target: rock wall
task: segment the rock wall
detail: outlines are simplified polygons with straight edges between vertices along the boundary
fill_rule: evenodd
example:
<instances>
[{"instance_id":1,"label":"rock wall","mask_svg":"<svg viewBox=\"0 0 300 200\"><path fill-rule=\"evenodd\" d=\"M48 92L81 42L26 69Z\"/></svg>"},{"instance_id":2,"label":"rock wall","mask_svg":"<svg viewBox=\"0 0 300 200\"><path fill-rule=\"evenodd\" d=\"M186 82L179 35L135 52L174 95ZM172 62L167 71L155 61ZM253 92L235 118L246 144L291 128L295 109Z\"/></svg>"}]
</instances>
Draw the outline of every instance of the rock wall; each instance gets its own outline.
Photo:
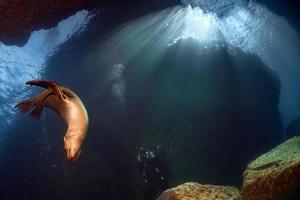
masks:
<instances>
[{"instance_id":1,"label":"rock wall","mask_svg":"<svg viewBox=\"0 0 300 200\"><path fill-rule=\"evenodd\" d=\"M211 200L242 200L242 197L239 192L237 188L229 186L223 186L207 185L203 185L196 183L190 182L192 183L187 183L183 184L171 189L167 190L159 196L157 200Z\"/></svg>"},{"instance_id":2,"label":"rock wall","mask_svg":"<svg viewBox=\"0 0 300 200\"><path fill-rule=\"evenodd\" d=\"M244 173L243 185L240 194L238 189L234 187L209 185L203 185L196 183L186 183L167 190L161 194L157 200L211 200L243 200L298 200L300 197L300 137L295 137L290 139L268 152L262 155L249 164Z\"/></svg>"},{"instance_id":3,"label":"rock wall","mask_svg":"<svg viewBox=\"0 0 300 200\"><path fill-rule=\"evenodd\" d=\"M300 137L294 137L275 148L271 151L257 158L256 160L249 164L244 174L244 180L243 182L242 193L246 200L283 200L298 199L300 195Z\"/></svg>"}]
</instances>

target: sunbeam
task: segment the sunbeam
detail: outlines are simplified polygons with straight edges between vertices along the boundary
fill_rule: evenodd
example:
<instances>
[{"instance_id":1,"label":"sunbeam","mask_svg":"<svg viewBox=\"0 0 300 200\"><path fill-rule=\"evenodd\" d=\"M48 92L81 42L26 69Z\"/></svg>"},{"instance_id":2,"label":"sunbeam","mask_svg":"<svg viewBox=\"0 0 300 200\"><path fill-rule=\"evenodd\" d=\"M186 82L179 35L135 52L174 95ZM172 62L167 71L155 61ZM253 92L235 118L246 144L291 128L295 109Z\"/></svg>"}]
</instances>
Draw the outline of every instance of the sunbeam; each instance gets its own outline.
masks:
<instances>
[{"instance_id":1,"label":"sunbeam","mask_svg":"<svg viewBox=\"0 0 300 200\"><path fill-rule=\"evenodd\" d=\"M298 35L283 17L279 17L271 12L265 7L254 2L250 1L228 1L223 1L223 6L216 7L209 1L183 1L184 6L178 6L148 15L135 21L130 22L118 28L106 42L104 49L111 48L110 53L116 55L125 66L133 59L139 57L140 59L147 58L147 63L143 63L143 69L146 74L148 70L155 68L155 63L159 61L168 47L175 44L179 41L191 38L200 43L203 48L216 48L220 46L227 46L229 50L236 47L240 49L244 52L254 54L260 57L264 63L277 73L282 84L279 108L281 112L284 125L287 126L290 121L300 115L300 96L298 90L300 83L295 74L300 74L299 59L297 56L300 52L299 46L300 42ZM226 14L223 12L226 7Z\"/></svg>"}]
</instances>

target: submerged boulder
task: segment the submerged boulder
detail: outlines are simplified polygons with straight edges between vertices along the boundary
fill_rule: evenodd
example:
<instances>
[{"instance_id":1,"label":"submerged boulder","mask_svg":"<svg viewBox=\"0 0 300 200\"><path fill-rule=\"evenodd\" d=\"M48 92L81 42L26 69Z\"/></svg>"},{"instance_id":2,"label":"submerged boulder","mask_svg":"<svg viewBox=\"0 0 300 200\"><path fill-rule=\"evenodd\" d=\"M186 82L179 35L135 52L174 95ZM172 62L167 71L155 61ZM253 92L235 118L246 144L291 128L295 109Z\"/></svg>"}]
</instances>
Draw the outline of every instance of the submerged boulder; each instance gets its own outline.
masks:
<instances>
[{"instance_id":1,"label":"submerged boulder","mask_svg":"<svg viewBox=\"0 0 300 200\"><path fill-rule=\"evenodd\" d=\"M282 144L278 146L269 152L259 157L251 163L248 166L244 173L242 191L243 196L247 200L283 200L298 199L300 192L300 137L293 137Z\"/></svg>"},{"instance_id":2,"label":"submerged boulder","mask_svg":"<svg viewBox=\"0 0 300 200\"><path fill-rule=\"evenodd\" d=\"M174 188L170 189L167 190L160 195L157 200L242 200L242 197L239 192L237 188L229 186L202 185L198 183L189 182L191 183L186 183L178 186Z\"/></svg>"}]
</instances>

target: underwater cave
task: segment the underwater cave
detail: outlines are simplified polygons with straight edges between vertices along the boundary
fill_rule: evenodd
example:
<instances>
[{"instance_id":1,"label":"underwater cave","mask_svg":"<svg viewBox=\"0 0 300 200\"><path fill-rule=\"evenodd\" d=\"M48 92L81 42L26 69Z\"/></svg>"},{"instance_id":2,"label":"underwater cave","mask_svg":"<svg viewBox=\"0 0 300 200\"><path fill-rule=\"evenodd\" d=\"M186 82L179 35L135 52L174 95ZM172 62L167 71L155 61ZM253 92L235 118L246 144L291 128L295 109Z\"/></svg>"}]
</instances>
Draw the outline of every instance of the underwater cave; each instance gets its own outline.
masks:
<instances>
[{"instance_id":1,"label":"underwater cave","mask_svg":"<svg viewBox=\"0 0 300 200\"><path fill-rule=\"evenodd\" d=\"M293 1L241 0L194 0L102 1L92 0L68 1L46 0L43 5L37 1L4 1L0 3L0 195L3 200L63 199L144 200L155 199L165 190L187 182L216 185L229 185L240 189L243 184L243 173L250 162L290 138L300 135L300 58L299 13ZM21 114L14 106L41 93L44 89L24 85L28 80L54 80L60 85L72 89L80 98L88 114L88 130L77 161L71 162L66 159L64 141L67 125L55 112L45 108L38 121ZM142 175L139 169L137 157L141 147L150 151L158 147L163 150L163 156L154 169L159 173L164 173L163 167L167 168L166 175L161 175L160 180L152 184L151 177L145 169L149 163L141 165ZM300 193L294 194L286 200L298 199ZM54 89L46 88L52 96L57 95ZM168 184L159 184L162 179ZM63 95L69 96L61 89Z\"/></svg>"}]
</instances>

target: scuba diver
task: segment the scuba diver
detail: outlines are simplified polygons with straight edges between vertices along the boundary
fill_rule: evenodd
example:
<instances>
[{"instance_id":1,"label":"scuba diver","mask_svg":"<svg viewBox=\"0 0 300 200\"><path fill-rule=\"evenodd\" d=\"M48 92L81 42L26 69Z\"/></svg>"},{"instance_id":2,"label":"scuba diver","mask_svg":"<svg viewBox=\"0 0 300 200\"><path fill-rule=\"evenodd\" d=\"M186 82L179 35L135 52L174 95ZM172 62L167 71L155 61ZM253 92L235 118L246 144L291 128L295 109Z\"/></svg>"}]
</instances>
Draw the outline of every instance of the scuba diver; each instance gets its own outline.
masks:
<instances>
[{"instance_id":1,"label":"scuba diver","mask_svg":"<svg viewBox=\"0 0 300 200\"><path fill-rule=\"evenodd\" d=\"M137 156L137 163L139 172L143 178L146 186L146 191L144 195L144 200L151 200L155 199L156 195L157 195L164 191L168 187L169 183L169 172L165 163L164 158L164 153L162 150L160 145L159 145L154 149L156 150L152 151L148 150L141 147Z\"/></svg>"}]
</instances>

